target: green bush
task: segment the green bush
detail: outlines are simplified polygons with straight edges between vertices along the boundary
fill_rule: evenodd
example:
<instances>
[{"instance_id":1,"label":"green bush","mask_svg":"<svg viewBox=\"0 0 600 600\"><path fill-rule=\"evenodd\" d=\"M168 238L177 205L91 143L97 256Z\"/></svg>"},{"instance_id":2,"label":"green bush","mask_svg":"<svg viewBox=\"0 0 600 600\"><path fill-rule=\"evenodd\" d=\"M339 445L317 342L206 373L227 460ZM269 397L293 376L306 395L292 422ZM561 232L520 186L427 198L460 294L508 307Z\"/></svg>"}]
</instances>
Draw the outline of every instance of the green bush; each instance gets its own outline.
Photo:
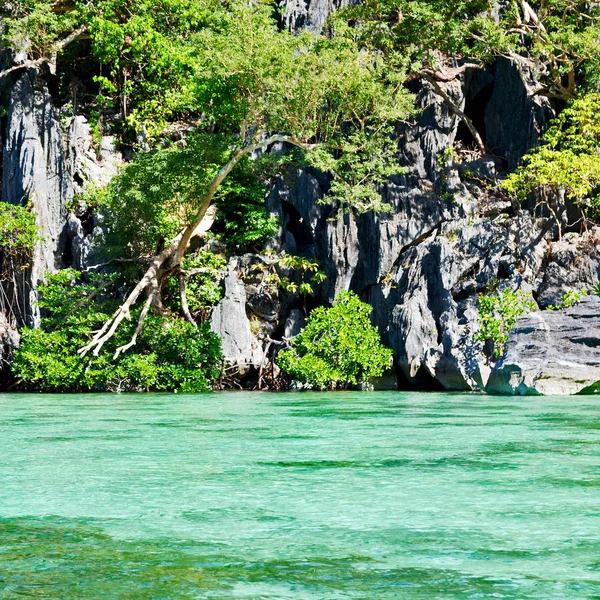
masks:
<instances>
[{"instance_id":1,"label":"green bush","mask_svg":"<svg viewBox=\"0 0 600 600\"><path fill-rule=\"evenodd\" d=\"M562 301L560 304L547 306L547 310L559 310L563 308L569 308L581 302L583 296L585 296L589 293L587 289L576 290L570 289L563 294Z\"/></svg>"},{"instance_id":2,"label":"green bush","mask_svg":"<svg viewBox=\"0 0 600 600\"><path fill-rule=\"evenodd\" d=\"M516 292L509 289L505 289L494 295L483 295L479 297L478 306L481 330L475 335L475 339L484 342L490 340L493 344L493 354L497 357L502 356L509 334L519 317L531 311L535 310L536 306L530 294L520 291Z\"/></svg>"},{"instance_id":3,"label":"green bush","mask_svg":"<svg viewBox=\"0 0 600 600\"><path fill-rule=\"evenodd\" d=\"M31 213L29 209L25 207L12 205L4 202L0 202L0 253L12 256L25 255L29 255L33 250L35 243L40 239L37 230L35 215Z\"/></svg>"},{"instance_id":4,"label":"green bush","mask_svg":"<svg viewBox=\"0 0 600 600\"><path fill-rule=\"evenodd\" d=\"M288 375L301 382L320 389L342 387L356 384L360 381L380 376L390 364L392 357L392 351L381 344L378 331L369 321L371 306L361 301L353 292L341 291L331 308L319 307L312 312L305 327L298 336L291 341L291 348L280 352L276 362Z\"/></svg>"},{"instance_id":5,"label":"green bush","mask_svg":"<svg viewBox=\"0 0 600 600\"><path fill-rule=\"evenodd\" d=\"M93 330L99 328L119 304L107 293L111 287L117 284L117 276L91 276L88 282L81 281L81 274L69 269L49 276L47 284L40 286L41 298L40 307L45 314L40 329L23 329L20 347L16 352L11 370L23 389L54 392L75 391L167 391L200 392L209 390L219 375L222 358L220 340L206 322L197 327L177 317L148 315L136 345L114 360L113 356L117 347L128 342L133 334L140 310L132 311L131 321L108 342L99 356L80 357L76 352L87 340Z\"/></svg>"}]
</instances>

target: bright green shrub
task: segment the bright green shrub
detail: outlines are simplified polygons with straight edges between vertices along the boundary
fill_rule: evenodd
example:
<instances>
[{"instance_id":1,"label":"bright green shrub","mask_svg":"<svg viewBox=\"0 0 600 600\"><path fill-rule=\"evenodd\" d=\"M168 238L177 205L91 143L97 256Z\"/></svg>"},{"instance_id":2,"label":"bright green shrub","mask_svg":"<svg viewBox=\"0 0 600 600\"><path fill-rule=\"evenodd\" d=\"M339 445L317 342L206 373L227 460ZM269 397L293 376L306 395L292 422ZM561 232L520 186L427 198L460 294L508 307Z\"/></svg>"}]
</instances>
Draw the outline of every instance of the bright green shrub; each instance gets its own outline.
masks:
<instances>
[{"instance_id":1,"label":"bright green shrub","mask_svg":"<svg viewBox=\"0 0 600 600\"><path fill-rule=\"evenodd\" d=\"M40 286L41 297L40 306L45 315L39 329L23 329L20 348L16 351L12 368L15 377L24 389L56 392L105 390L114 391L148 391L153 390L199 392L210 390L219 375L222 358L220 340L206 322L197 327L179 318L148 315L136 345L114 360L113 355L117 347L128 342L133 334L140 310L132 311L132 320L113 337L98 357L88 356L81 358L76 350L83 345L93 330L101 326L118 304L107 292L117 281L117 276L91 276L88 282L81 281L81 274L69 269L50 276L47 284Z\"/></svg>"},{"instance_id":2,"label":"bright green shrub","mask_svg":"<svg viewBox=\"0 0 600 600\"><path fill-rule=\"evenodd\" d=\"M580 205L591 217L600 215L600 142L600 93L589 93L577 98L554 120L543 138L543 144L524 156L524 165L509 175L502 185L508 192L520 199L524 199L528 193L535 191L542 197L549 192L564 190L566 197Z\"/></svg>"},{"instance_id":3,"label":"bright green shrub","mask_svg":"<svg viewBox=\"0 0 600 600\"><path fill-rule=\"evenodd\" d=\"M579 290L569 289L563 295L561 304L546 306L547 310L559 310L563 308L569 308L581 302L583 296L585 296L589 293L587 289L584 288Z\"/></svg>"},{"instance_id":4,"label":"bright green shrub","mask_svg":"<svg viewBox=\"0 0 600 600\"><path fill-rule=\"evenodd\" d=\"M302 382L321 389L355 385L361 380L367 380L380 376L390 364L392 357L392 351L382 345L377 329L370 324L369 317L372 307L361 301L353 292L341 291L331 308L320 307L314 310L309 317L305 327L298 336L291 341L291 348L280 352L276 362L288 375Z\"/></svg>"},{"instance_id":5,"label":"bright green shrub","mask_svg":"<svg viewBox=\"0 0 600 600\"><path fill-rule=\"evenodd\" d=\"M11 255L29 254L33 249L36 242L39 238L34 215L25 207L12 205L4 202L0 202L0 253Z\"/></svg>"},{"instance_id":6,"label":"bright green shrub","mask_svg":"<svg viewBox=\"0 0 600 600\"><path fill-rule=\"evenodd\" d=\"M493 352L496 357L502 356L509 334L515 325L518 318L523 315L536 309L536 305L530 294L520 291L515 292L509 289L505 289L494 295L480 295L478 302L479 317L481 329L475 336L475 339L484 342L490 340L493 344Z\"/></svg>"}]
</instances>

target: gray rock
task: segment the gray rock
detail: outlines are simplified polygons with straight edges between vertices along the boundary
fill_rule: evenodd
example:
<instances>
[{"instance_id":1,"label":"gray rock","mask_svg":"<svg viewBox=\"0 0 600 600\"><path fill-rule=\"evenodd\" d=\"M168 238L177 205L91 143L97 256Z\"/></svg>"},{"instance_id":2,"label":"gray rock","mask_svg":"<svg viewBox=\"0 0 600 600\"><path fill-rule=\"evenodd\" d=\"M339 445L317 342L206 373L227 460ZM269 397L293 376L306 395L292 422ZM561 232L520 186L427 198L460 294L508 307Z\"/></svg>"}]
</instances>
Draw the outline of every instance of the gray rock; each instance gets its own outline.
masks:
<instances>
[{"instance_id":1,"label":"gray rock","mask_svg":"<svg viewBox=\"0 0 600 600\"><path fill-rule=\"evenodd\" d=\"M328 17L333 11L349 4L349 0L283 0L280 4L282 10L284 23L289 28L295 31L303 29L311 31L320 32L323 28Z\"/></svg>"},{"instance_id":2,"label":"gray rock","mask_svg":"<svg viewBox=\"0 0 600 600\"><path fill-rule=\"evenodd\" d=\"M237 366L239 375L245 375L250 368L259 368L263 360L263 352L261 344L252 331L250 322L246 313L246 293L244 283L240 276L240 268L238 259L231 259L224 279L225 293L223 298L214 309L211 318L211 329L222 338L222 345L224 357L229 364Z\"/></svg>"},{"instance_id":3,"label":"gray rock","mask_svg":"<svg viewBox=\"0 0 600 600\"><path fill-rule=\"evenodd\" d=\"M600 278L600 245L595 231L583 237L567 235L563 241L553 243L547 253L547 265L544 272L542 281L537 291L537 299L540 307L545 308L549 305L561 305L565 293L571 290L579 291L592 288Z\"/></svg>"},{"instance_id":4,"label":"gray rock","mask_svg":"<svg viewBox=\"0 0 600 600\"><path fill-rule=\"evenodd\" d=\"M44 79L36 69L28 69L18 78L11 91L10 96L3 156L2 201L14 204L24 205L30 202L36 215L38 229L42 239L37 243L31 269L27 275L31 285L27 309L27 325L35 325L39 319L39 312L35 304L36 297L35 288L44 278L46 272L53 272L63 266L62 255L65 245L64 231L66 219L65 205L72 198L73 192L71 180L68 174L63 148L64 138L57 112L54 107Z\"/></svg>"},{"instance_id":5,"label":"gray rock","mask_svg":"<svg viewBox=\"0 0 600 600\"><path fill-rule=\"evenodd\" d=\"M77 193L84 192L88 186L105 187L117 173L123 162L123 158L120 152L116 151L114 145L115 141L113 136L103 136L97 146L93 140L90 126L85 116L79 115L68 119L68 152L69 172L73 182L73 187Z\"/></svg>"},{"instance_id":6,"label":"gray rock","mask_svg":"<svg viewBox=\"0 0 600 600\"><path fill-rule=\"evenodd\" d=\"M495 154L499 154L506 159L509 170L514 170L522 157L529 149L537 145L543 125L552 113L548 101L530 93L529 88L533 83L530 73L524 72L523 68L507 59L501 58L496 61L494 69L495 82L489 103L485 107L485 114L484 118L488 148Z\"/></svg>"},{"instance_id":7,"label":"gray rock","mask_svg":"<svg viewBox=\"0 0 600 600\"><path fill-rule=\"evenodd\" d=\"M302 311L298 309L292 309L285 323L284 330L284 337L288 340L298 335L305 325L305 320L304 315Z\"/></svg>"},{"instance_id":8,"label":"gray rock","mask_svg":"<svg viewBox=\"0 0 600 600\"><path fill-rule=\"evenodd\" d=\"M0 312L0 376L8 369L14 350L19 347L20 335L14 326L9 320L4 313Z\"/></svg>"},{"instance_id":9,"label":"gray rock","mask_svg":"<svg viewBox=\"0 0 600 600\"><path fill-rule=\"evenodd\" d=\"M600 297L584 297L580 304L557 311L545 311L532 313L519 319L509 338L504 356L493 369L486 388L487 393L500 394L521 394L564 395L575 394L600 381Z\"/></svg>"},{"instance_id":10,"label":"gray rock","mask_svg":"<svg viewBox=\"0 0 600 600\"><path fill-rule=\"evenodd\" d=\"M472 337L468 323L461 322L461 309L454 299L452 290L463 276L474 267L479 259L476 255L464 258L458 256L456 245L441 238L433 237L406 254L397 284L396 303L392 311L389 329L389 341L396 354L396 361L406 380L413 385L429 388L435 380L446 389L461 390L479 389L479 362L483 362L483 355L474 353Z\"/></svg>"}]
</instances>

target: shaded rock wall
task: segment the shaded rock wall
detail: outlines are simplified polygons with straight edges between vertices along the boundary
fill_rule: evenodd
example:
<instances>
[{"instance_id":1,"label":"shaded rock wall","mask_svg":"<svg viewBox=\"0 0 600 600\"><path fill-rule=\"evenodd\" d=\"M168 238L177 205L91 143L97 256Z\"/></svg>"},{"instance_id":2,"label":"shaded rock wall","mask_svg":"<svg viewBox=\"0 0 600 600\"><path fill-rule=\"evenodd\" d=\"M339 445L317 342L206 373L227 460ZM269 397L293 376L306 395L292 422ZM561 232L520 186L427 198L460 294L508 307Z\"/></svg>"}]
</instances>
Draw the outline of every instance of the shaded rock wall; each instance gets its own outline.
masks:
<instances>
[{"instance_id":1,"label":"shaded rock wall","mask_svg":"<svg viewBox=\"0 0 600 600\"><path fill-rule=\"evenodd\" d=\"M490 194L486 184L513 167L525 152L536 143L550 110L546 102L528 98L526 76L515 66L502 59L492 68L466 71L465 76L447 84L447 94L474 120L492 152L489 157L479 158L467 148L473 141L463 123L425 82L414 90L421 111L413 123L398 128L398 158L406 173L390 178L381 193L392 208L390 214L337 215L335 208L317 204L327 191L328 181L323 175L303 170L276 184L268 200L269 209L283 221L279 244L285 252L306 254L320 260L328 278L319 291L318 303L329 304L341 289L352 289L375 308L371 319L379 327L383 340L395 350L397 371L402 385L463 390L483 389L491 370L481 344L473 339L478 330L477 297L498 284L535 292L546 278L548 223L514 207L507 200ZM446 150L454 145L465 150L452 158Z\"/></svg>"},{"instance_id":2,"label":"shaded rock wall","mask_svg":"<svg viewBox=\"0 0 600 600\"><path fill-rule=\"evenodd\" d=\"M35 69L29 69L19 76L11 89L4 137L2 181L2 201L20 205L31 204L35 213L39 232L42 239L37 243L31 270L25 275L29 280L25 324L32 325L40 318L35 304L35 286L44 279L45 271L53 271L63 266L62 255L65 242L63 232L66 219L66 205L73 195L72 181L66 170L65 141L58 114L42 74Z\"/></svg>"}]
</instances>

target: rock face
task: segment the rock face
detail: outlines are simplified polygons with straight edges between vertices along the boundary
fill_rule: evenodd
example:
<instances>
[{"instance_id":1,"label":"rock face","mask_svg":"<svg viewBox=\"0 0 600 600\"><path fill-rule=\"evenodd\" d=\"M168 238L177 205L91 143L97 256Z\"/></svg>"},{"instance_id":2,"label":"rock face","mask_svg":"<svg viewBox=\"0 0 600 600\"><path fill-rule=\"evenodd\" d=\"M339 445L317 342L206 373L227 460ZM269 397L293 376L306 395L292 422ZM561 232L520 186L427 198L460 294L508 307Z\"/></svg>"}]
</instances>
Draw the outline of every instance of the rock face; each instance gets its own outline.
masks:
<instances>
[{"instance_id":1,"label":"rock face","mask_svg":"<svg viewBox=\"0 0 600 600\"><path fill-rule=\"evenodd\" d=\"M29 294L27 312L27 324L34 325L40 317L35 304L35 285L44 279L45 271L53 271L63 266L62 257L65 241L63 233L66 219L65 205L73 196L72 182L67 172L64 151L64 138L57 112L42 75L35 69L28 69L16 82L11 90L3 152L2 201L14 204L31 204L35 213L41 239L36 246L33 263L29 274Z\"/></svg>"},{"instance_id":2,"label":"rock face","mask_svg":"<svg viewBox=\"0 0 600 600\"><path fill-rule=\"evenodd\" d=\"M28 290L27 297L21 299L25 307L23 322L18 324L33 326L39 321L39 312L36 306L36 286L45 279L45 273L71 266L81 269L93 263L102 237L102 231L97 218L91 215L83 221L68 212L75 193L83 192L87 185L104 186L115 175L122 160L121 154L114 150L111 137L102 138L97 152L93 149L90 128L84 116L67 117L59 115L43 71L32 68L21 74L8 92L8 108L5 131L3 132L2 201L12 204L32 206L41 239L36 245L32 267L20 276L25 280L17 287Z\"/></svg>"},{"instance_id":3,"label":"rock face","mask_svg":"<svg viewBox=\"0 0 600 600\"><path fill-rule=\"evenodd\" d=\"M457 390L483 390L490 370L480 342L473 340L478 330L477 297L497 284L535 293L544 280L548 258L547 223L499 198L491 197L481 185L481 180L491 181L506 172L535 142L548 110L542 101L527 99L527 77L515 66L502 60L492 69L468 70L464 76L445 85L447 94L469 115L497 156L476 158L466 150L463 156L448 156L447 148L468 146L473 141L463 124L426 82L415 88L417 104L421 110L413 124L398 131L400 162L406 172L389 179L381 193L392 209L389 214L339 215L330 207L317 203L327 192L329 181L325 176L303 169L275 186L267 202L271 212L281 218L280 248L289 253L314 257L320 261L328 279L319 289L318 303L329 304L341 289L352 289L375 308L371 318L395 353L400 386L435 387Z\"/></svg>"},{"instance_id":4,"label":"rock face","mask_svg":"<svg viewBox=\"0 0 600 600\"><path fill-rule=\"evenodd\" d=\"M274 183L266 201L269 211L281 220L280 233L270 246L275 250L318 260L327 277L313 296L302 301L290 294L273 294L251 270L269 262L267 256L251 255L231 258L224 281L225 295L210 317L213 330L222 337L225 356L242 377L264 365L265 354L299 331L312 307L330 304L341 290L350 289L373 306L372 320L395 353L395 380L388 386L515 392L547 393L545 381L560 381L559 367L545 367L541 341L536 355L526 352L528 341L514 358L515 340L509 342L509 355L492 373L482 346L475 338L478 328L477 296L506 288L531 292L541 308L559 303L567 289L591 288L600 279L600 231L579 234L569 233L558 243L558 225L546 214L512 205L488 186L514 168L525 152L536 144L551 112L545 101L528 93L534 83L529 72L502 58L489 68L468 69L453 81L441 83L452 100L475 124L490 153L480 157L468 128L426 81L410 83L419 110L412 123L397 126L399 173L382 185L381 194L392 210L386 214L339 213L338 207L319 203L329 190L329 177L309 169L292 169ZM103 220L83 209L68 213L73 197L89 184L103 186L113 177L123 159L108 137L94 145L88 123L82 115L60 117L50 93L45 72L31 69L18 75L2 94L9 104L3 135L2 201L20 204L32 201L42 235L31 271L26 274L28 294L25 324L36 323L35 288L46 272L71 266L82 269L98 263L103 234ZM352 0L283 0L283 22L292 29L321 30L331 10ZM591 368L599 347L570 339L569 362ZM557 319L571 313L543 313L539 318L566 340L570 326ZM588 385L593 377L576 374L563 384L553 383L553 394ZM563 197L552 210L559 215L564 233L573 219ZM498 15L507 3L495 3ZM591 306L588 301L573 311Z\"/></svg>"},{"instance_id":5,"label":"rock face","mask_svg":"<svg viewBox=\"0 0 600 600\"><path fill-rule=\"evenodd\" d=\"M505 354L492 372L486 389L489 393L502 394L522 394L565 395L576 394L600 381L600 297L584 297L579 305L555 311L534 312L519 319L515 328L510 334Z\"/></svg>"},{"instance_id":6,"label":"rock face","mask_svg":"<svg viewBox=\"0 0 600 600\"><path fill-rule=\"evenodd\" d=\"M228 266L228 270L224 280L225 291L224 297L214 309L211 318L211 329L222 338L222 346L224 357L229 364L237 366L237 371L243 375L251 368L259 368L263 359L263 353L261 345L252 331L250 322L246 312L246 292L244 284L240 277L240 266L238 261L234 259Z\"/></svg>"},{"instance_id":7,"label":"rock face","mask_svg":"<svg viewBox=\"0 0 600 600\"><path fill-rule=\"evenodd\" d=\"M322 30L329 15L335 10L350 3L349 0L283 0L281 3L284 24L289 28L296 31L303 29L318 32Z\"/></svg>"}]
</instances>

